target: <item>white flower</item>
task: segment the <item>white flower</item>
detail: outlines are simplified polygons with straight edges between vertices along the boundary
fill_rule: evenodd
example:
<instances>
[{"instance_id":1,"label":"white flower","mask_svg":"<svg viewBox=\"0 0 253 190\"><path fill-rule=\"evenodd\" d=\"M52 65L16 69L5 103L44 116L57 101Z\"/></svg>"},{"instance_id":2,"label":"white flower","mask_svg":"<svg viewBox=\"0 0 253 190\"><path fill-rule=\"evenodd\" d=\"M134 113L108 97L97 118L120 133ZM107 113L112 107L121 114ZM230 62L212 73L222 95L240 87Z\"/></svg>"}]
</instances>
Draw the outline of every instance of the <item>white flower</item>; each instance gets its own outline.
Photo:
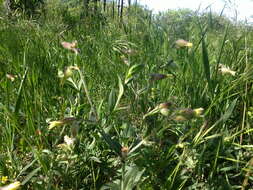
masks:
<instances>
[{"instance_id":1,"label":"white flower","mask_svg":"<svg viewBox=\"0 0 253 190\"><path fill-rule=\"evenodd\" d=\"M232 70L228 67L222 64L219 64L219 72L221 72L221 74L229 74L233 76L235 76L236 72Z\"/></svg>"},{"instance_id":2,"label":"white flower","mask_svg":"<svg viewBox=\"0 0 253 190\"><path fill-rule=\"evenodd\" d=\"M68 146L72 146L74 143L75 139L73 138L68 137L70 136L65 135L64 137L64 141Z\"/></svg>"},{"instance_id":3,"label":"white flower","mask_svg":"<svg viewBox=\"0 0 253 190\"><path fill-rule=\"evenodd\" d=\"M64 143L58 145L56 146L64 151L69 151L70 149L70 151L74 148L74 144L75 138L70 138L69 136L65 135L64 138Z\"/></svg>"},{"instance_id":4,"label":"white flower","mask_svg":"<svg viewBox=\"0 0 253 190\"><path fill-rule=\"evenodd\" d=\"M15 79L16 77L17 79L17 76L12 74L6 74L6 77L13 82Z\"/></svg>"}]
</instances>

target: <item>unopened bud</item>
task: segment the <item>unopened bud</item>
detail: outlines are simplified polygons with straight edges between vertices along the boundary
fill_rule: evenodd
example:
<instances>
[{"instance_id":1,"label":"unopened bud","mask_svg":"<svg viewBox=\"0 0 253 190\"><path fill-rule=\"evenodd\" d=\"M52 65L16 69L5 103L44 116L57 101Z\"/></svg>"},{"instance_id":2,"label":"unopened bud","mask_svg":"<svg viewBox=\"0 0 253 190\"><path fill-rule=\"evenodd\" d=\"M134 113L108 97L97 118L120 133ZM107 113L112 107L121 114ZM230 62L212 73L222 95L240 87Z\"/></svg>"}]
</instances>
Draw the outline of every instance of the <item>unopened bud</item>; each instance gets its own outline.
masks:
<instances>
[{"instance_id":1,"label":"unopened bud","mask_svg":"<svg viewBox=\"0 0 253 190\"><path fill-rule=\"evenodd\" d=\"M168 116L170 114L170 110L169 109L172 105L172 103L170 102L166 102L168 103L162 103L159 105L160 113L165 116Z\"/></svg>"},{"instance_id":2,"label":"unopened bud","mask_svg":"<svg viewBox=\"0 0 253 190\"><path fill-rule=\"evenodd\" d=\"M180 39L175 42L176 48L188 47L192 47L193 45L193 44L185 40L181 39Z\"/></svg>"},{"instance_id":3,"label":"unopened bud","mask_svg":"<svg viewBox=\"0 0 253 190\"><path fill-rule=\"evenodd\" d=\"M198 108L193 110L195 114L195 117L201 117L204 111L204 109L202 108Z\"/></svg>"},{"instance_id":4,"label":"unopened bud","mask_svg":"<svg viewBox=\"0 0 253 190\"><path fill-rule=\"evenodd\" d=\"M123 147L122 146L121 151L122 158L126 158L129 152L129 148L127 147Z\"/></svg>"}]
</instances>

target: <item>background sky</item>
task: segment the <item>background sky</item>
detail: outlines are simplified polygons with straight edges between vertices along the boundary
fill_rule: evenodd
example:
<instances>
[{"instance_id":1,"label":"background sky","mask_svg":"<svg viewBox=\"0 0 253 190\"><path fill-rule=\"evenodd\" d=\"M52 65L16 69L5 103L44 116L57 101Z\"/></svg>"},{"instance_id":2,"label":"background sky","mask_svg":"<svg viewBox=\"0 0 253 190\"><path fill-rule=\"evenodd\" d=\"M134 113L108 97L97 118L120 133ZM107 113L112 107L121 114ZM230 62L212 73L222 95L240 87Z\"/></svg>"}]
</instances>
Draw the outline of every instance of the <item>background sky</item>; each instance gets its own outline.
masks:
<instances>
[{"instance_id":1,"label":"background sky","mask_svg":"<svg viewBox=\"0 0 253 190\"><path fill-rule=\"evenodd\" d=\"M235 18L236 12L237 10L237 16L238 20L243 20L247 19L247 22L253 23L253 0L139 0L138 2L143 5L147 6L148 8L153 10L156 12L162 11L166 11L168 9L189 8L193 10L197 10L200 8L201 11L205 10L209 5L211 5L211 9L216 12L220 13L225 5L225 7L226 7L224 12L227 16L231 18Z\"/></svg>"}]
</instances>

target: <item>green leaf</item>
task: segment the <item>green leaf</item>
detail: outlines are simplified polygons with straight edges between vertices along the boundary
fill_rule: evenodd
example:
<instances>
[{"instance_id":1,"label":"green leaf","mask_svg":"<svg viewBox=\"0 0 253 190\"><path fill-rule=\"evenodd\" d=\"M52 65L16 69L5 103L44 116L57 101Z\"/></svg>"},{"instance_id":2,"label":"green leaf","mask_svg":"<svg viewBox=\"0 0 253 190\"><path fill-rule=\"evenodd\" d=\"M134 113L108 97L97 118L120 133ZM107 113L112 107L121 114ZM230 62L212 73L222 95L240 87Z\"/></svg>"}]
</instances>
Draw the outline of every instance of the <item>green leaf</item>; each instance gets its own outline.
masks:
<instances>
[{"instance_id":1,"label":"green leaf","mask_svg":"<svg viewBox=\"0 0 253 190\"><path fill-rule=\"evenodd\" d=\"M78 92L80 92L81 88L79 85L80 84L76 84L78 83L74 82L72 78L68 78L67 80L67 84L71 86L72 88Z\"/></svg>"},{"instance_id":2,"label":"green leaf","mask_svg":"<svg viewBox=\"0 0 253 190\"><path fill-rule=\"evenodd\" d=\"M28 72L28 68L26 68L26 69L21 82L19 88L18 92L18 96L15 106L15 111L14 111L17 116L17 114L20 108L21 102L21 96L22 98L21 94L24 86L24 82L26 78Z\"/></svg>"},{"instance_id":3,"label":"green leaf","mask_svg":"<svg viewBox=\"0 0 253 190\"><path fill-rule=\"evenodd\" d=\"M220 119L215 122L210 128L205 131L200 135L197 135L194 139L194 141L193 139L195 145L199 144L200 141L203 142L203 140L207 140L212 138L216 136L210 135L212 136L207 137L204 139L205 136L213 129L219 124L222 122L223 123L225 123L229 118L233 112L234 109L237 102L237 99L235 99L229 106L225 113L220 117Z\"/></svg>"},{"instance_id":4,"label":"green leaf","mask_svg":"<svg viewBox=\"0 0 253 190\"><path fill-rule=\"evenodd\" d=\"M144 66L144 64L136 64L131 67L130 68L127 73L125 78L125 82L123 83L127 84L131 82L136 74L142 70Z\"/></svg>"},{"instance_id":5,"label":"green leaf","mask_svg":"<svg viewBox=\"0 0 253 190\"><path fill-rule=\"evenodd\" d=\"M227 121L231 115L234 109L237 102L237 99L233 100L233 101L229 106L227 110L222 116L220 119L223 123Z\"/></svg>"},{"instance_id":6,"label":"green leaf","mask_svg":"<svg viewBox=\"0 0 253 190\"><path fill-rule=\"evenodd\" d=\"M112 89L109 95L108 104L109 110L110 112L113 111L114 108L116 103L116 94L115 89Z\"/></svg>"},{"instance_id":7,"label":"green leaf","mask_svg":"<svg viewBox=\"0 0 253 190\"><path fill-rule=\"evenodd\" d=\"M229 25L227 25L226 28L223 38L219 52L217 61L216 66L215 73L215 77L217 77L218 70L221 58L224 51L225 43L227 38L229 27Z\"/></svg>"},{"instance_id":8,"label":"green leaf","mask_svg":"<svg viewBox=\"0 0 253 190\"><path fill-rule=\"evenodd\" d=\"M144 169L140 171L139 170L137 166L132 166L134 167L129 167L125 175L124 176L124 180L123 178L124 182L123 181L125 189L126 190L130 190L134 189L134 188L138 183L141 179L142 174L144 173L145 169Z\"/></svg>"},{"instance_id":9,"label":"green leaf","mask_svg":"<svg viewBox=\"0 0 253 190\"><path fill-rule=\"evenodd\" d=\"M99 117L100 118L101 118L103 113L103 108L102 110L103 106L104 100L101 100L99 105L97 109L97 113Z\"/></svg>"},{"instance_id":10,"label":"green leaf","mask_svg":"<svg viewBox=\"0 0 253 190\"><path fill-rule=\"evenodd\" d=\"M118 141L112 139L110 135L105 133L106 132L102 131L100 132L103 138L109 146L110 149L114 151L114 152L120 156L121 156L121 149L122 147Z\"/></svg>"},{"instance_id":11,"label":"green leaf","mask_svg":"<svg viewBox=\"0 0 253 190\"><path fill-rule=\"evenodd\" d=\"M40 167L33 170L33 171L28 174L22 182L21 184L23 185L27 183L37 172L42 168Z\"/></svg>"},{"instance_id":12,"label":"green leaf","mask_svg":"<svg viewBox=\"0 0 253 190\"><path fill-rule=\"evenodd\" d=\"M94 162L101 163L100 159L97 157L94 156L90 157L90 160L93 160Z\"/></svg>"},{"instance_id":13,"label":"green leaf","mask_svg":"<svg viewBox=\"0 0 253 190\"><path fill-rule=\"evenodd\" d=\"M112 190L121 190L120 182L121 181L117 180L117 183L109 183L103 186L102 186L100 190L109 190L107 189Z\"/></svg>"},{"instance_id":14,"label":"green leaf","mask_svg":"<svg viewBox=\"0 0 253 190\"><path fill-rule=\"evenodd\" d=\"M209 60L207 48L205 43L205 39L203 37L202 42L202 55L204 70L206 79L207 79L209 85L211 84L210 81L211 83L210 74L210 69Z\"/></svg>"},{"instance_id":15,"label":"green leaf","mask_svg":"<svg viewBox=\"0 0 253 190\"><path fill-rule=\"evenodd\" d=\"M29 168L35 163L36 163L37 160L36 159L34 160L30 163L25 166L20 172L17 177L19 177L21 175Z\"/></svg>"},{"instance_id":16,"label":"green leaf","mask_svg":"<svg viewBox=\"0 0 253 190\"><path fill-rule=\"evenodd\" d=\"M124 89L121 78L118 76L119 86L119 91L116 103L114 107L114 111L116 111L118 107L120 101L123 95L124 91Z\"/></svg>"}]
</instances>

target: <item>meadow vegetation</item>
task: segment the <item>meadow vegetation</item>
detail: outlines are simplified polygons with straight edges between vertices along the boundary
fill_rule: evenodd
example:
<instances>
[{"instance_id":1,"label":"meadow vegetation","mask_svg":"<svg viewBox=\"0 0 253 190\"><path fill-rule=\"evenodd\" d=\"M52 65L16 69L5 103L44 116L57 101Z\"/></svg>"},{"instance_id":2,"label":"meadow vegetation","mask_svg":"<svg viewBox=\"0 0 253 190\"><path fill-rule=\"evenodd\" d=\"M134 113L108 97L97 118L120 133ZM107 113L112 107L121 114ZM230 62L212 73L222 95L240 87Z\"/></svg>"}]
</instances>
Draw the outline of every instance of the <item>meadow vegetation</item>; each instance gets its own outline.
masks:
<instances>
[{"instance_id":1,"label":"meadow vegetation","mask_svg":"<svg viewBox=\"0 0 253 190\"><path fill-rule=\"evenodd\" d=\"M76 189L80 190L95 189L132 190L132 189L155 190L204 189L208 190L251 189L253 185L253 140L251 127L253 123L253 66L252 53L253 33L252 26L229 20L221 14L213 13L208 9L203 13L186 10L171 11L155 14L135 3L120 10L115 1L91 3L88 8L78 1L52 0L29 8L27 13L25 7L8 11L2 6L0 11L0 190L13 189L48 189L57 190Z\"/></svg>"}]
</instances>

